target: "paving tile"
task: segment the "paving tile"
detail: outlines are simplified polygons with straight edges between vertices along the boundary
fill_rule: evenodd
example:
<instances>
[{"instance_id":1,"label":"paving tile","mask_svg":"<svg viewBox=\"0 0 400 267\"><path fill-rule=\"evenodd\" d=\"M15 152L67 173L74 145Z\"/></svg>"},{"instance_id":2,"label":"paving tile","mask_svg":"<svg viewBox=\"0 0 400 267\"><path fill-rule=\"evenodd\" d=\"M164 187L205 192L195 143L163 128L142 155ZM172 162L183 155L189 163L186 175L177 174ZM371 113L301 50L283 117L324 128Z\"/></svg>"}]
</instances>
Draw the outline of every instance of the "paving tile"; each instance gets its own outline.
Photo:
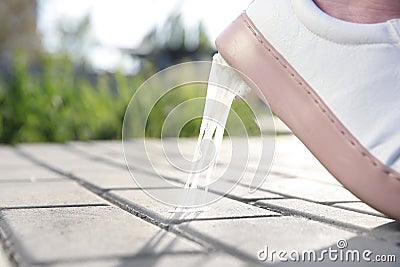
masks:
<instances>
[{"instance_id":1,"label":"paving tile","mask_svg":"<svg viewBox=\"0 0 400 267\"><path fill-rule=\"evenodd\" d=\"M76 158L77 156L70 153L69 153L64 144L46 143L31 143L27 144L21 144L16 147L22 152L29 152L29 154L35 157L42 158L47 158L50 160L57 160L63 158L66 160L68 160Z\"/></svg>"},{"instance_id":2,"label":"paving tile","mask_svg":"<svg viewBox=\"0 0 400 267\"><path fill-rule=\"evenodd\" d=\"M207 210L199 213L173 214L173 208L162 203L149 196L141 190L118 190L108 192L107 195L129 205L135 209L158 221L166 223L178 223L189 220L214 219L236 218L245 217L272 216L277 216L280 214L270 211L227 198L222 198L209 206ZM168 194L172 197L177 197L179 192L175 189L164 189L163 193ZM155 195L159 194L161 190L151 189L148 192Z\"/></svg>"},{"instance_id":3,"label":"paving tile","mask_svg":"<svg viewBox=\"0 0 400 267\"><path fill-rule=\"evenodd\" d=\"M0 242L0 266L3 267L11 267L11 264L6 253L5 252L2 247L2 245Z\"/></svg>"},{"instance_id":4,"label":"paving tile","mask_svg":"<svg viewBox=\"0 0 400 267\"><path fill-rule=\"evenodd\" d=\"M31 181L42 180L50 180L59 179L63 176L59 174L43 167L32 165L27 166L21 166L13 168L0 168L0 184L2 181L21 180L27 180Z\"/></svg>"},{"instance_id":5,"label":"paving tile","mask_svg":"<svg viewBox=\"0 0 400 267\"><path fill-rule=\"evenodd\" d=\"M147 182L138 185L134 179L131 176L128 170L124 169L116 169L114 170L101 171L93 170L80 170L71 172L78 178L88 182L97 186L104 189L143 188L157 188L157 182L161 178L158 178L153 175L146 173L138 171L133 172L136 178L140 176L141 182L143 178ZM169 186L172 187L172 185Z\"/></svg>"},{"instance_id":6,"label":"paving tile","mask_svg":"<svg viewBox=\"0 0 400 267\"><path fill-rule=\"evenodd\" d=\"M78 159L84 159L85 157L81 154L77 154L71 153L70 149L64 144L50 143L29 143L27 144L19 144L17 147L18 150L24 154L30 154L27 156L30 156L41 159L45 159L57 161L63 159L67 161L70 161Z\"/></svg>"},{"instance_id":7,"label":"paving tile","mask_svg":"<svg viewBox=\"0 0 400 267\"><path fill-rule=\"evenodd\" d=\"M19 154L15 148L7 146L0 146L0 182L4 181L17 180L30 180L32 181L40 179L41 180L52 179L60 178L60 175L44 167L38 165L30 160Z\"/></svg>"},{"instance_id":8,"label":"paving tile","mask_svg":"<svg viewBox=\"0 0 400 267\"><path fill-rule=\"evenodd\" d=\"M358 212L375 215L378 216L386 217L385 215L371 207L366 204L362 202L352 202L348 203L337 203L332 206L339 207L351 210Z\"/></svg>"},{"instance_id":9,"label":"paving tile","mask_svg":"<svg viewBox=\"0 0 400 267\"><path fill-rule=\"evenodd\" d=\"M128 170L116 169L114 170L106 170L108 171L100 170L101 171L93 170L77 170L72 172L73 175L80 179L88 182L97 186L105 189L110 188L128 188L132 187L136 188L137 186L133 179L130 175Z\"/></svg>"},{"instance_id":10,"label":"paving tile","mask_svg":"<svg viewBox=\"0 0 400 267\"><path fill-rule=\"evenodd\" d=\"M97 204L105 204L105 201L89 191L72 181L54 181L50 182L38 182L2 183L0 187L0 208L21 207L49 206L60 205L74 205Z\"/></svg>"},{"instance_id":11,"label":"paving tile","mask_svg":"<svg viewBox=\"0 0 400 267\"><path fill-rule=\"evenodd\" d=\"M231 198L248 201L252 200L265 199L279 199L284 198L283 196L264 191L260 189L255 191L255 192L250 193L248 187L240 184L238 184L229 192L225 192L222 190L215 189L214 193L221 194L226 194ZM223 181L219 181L219 183L228 183L228 182ZM230 183L229 184L233 185L234 184Z\"/></svg>"},{"instance_id":12,"label":"paving tile","mask_svg":"<svg viewBox=\"0 0 400 267\"><path fill-rule=\"evenodd\" d=\"M275 173L280 174L284 176L295 177L299 177L308 180L330 185L341 185L328 171L322 168L321 170L316 167L300 168L300 169L290 165L287 161L285 166L279 165L279 163L274 163L271 169L271 173ZM292 160L288 162L293 162Z\"/></svg>"},{"instance_id":13,"label":"paving tile","mask_svg":"<svg viewBox=\"0 0 400 267\"><path fill-rule=\"evenodd\" d=\"M225 254L207 254L203 255L165 255L149 257L128 258L122 259L112 259L89 261L85 262L57 264L51 265L51 267L80 267L83 265L86 267L130 267L134 266L147 267L163 267L180 266L184 267L188 266L193 267L212 267L231 266L240 267L249 266L249 263Z\"/></svg>"},{"instance_id":14,"label":"paving tile","mask_svg":"<svg viewBox=\"0 0 400 267\"><path fill-rule=\"evenodd\" d=\"M55 160L50 160L46 158L45 158L41 160L43 161L47 164L60 170L64 172L72 173L76 171L117 171L121 169L121 168L106 164L103 162L93 160L76 158L72 160L65 160L62 158Z\"/></svg>"},{"instance_id":15,"label":"paving tile","mask_svg":"<svg viewBox=\"0 0 400 267\"><path fill-rule=\"evenodd\" d=\"M282 217L252 218L220 221L216 220L204 221L194 221L185 223L175 226L182 231L198 237L218 246L223 246L239 255L243 255L252 259L257 260L258 253L268 245L269 250L285 250L289 251L294 250L318 249L335 244L340 239L348 239L356 235L351 232L325 224L303 218L288 216Z\"/></svg>"},{"instance_id":16,"label":"paving tile","mask_svg":"<svg viewBox=\"0 0 400 267\"><path fill-rule=\"evenodd\" d=\"M1 223L6 225L12 231L9 235L15 247L27 262L41 264L62 261L68 262L117 257L135 257L168 254L182 254L203 253L204 249L200 245L177 236L115 207L81 207L77 208L24 209L20 210L2 210L1 215Z\"/></svg>"},{"instance_id":17,"label":"paving tile","mask_svg":"<svg viewBox=\"0 0 400 267\"><path fill-rule=\"evenodd\" d=\"M372 229L368 233L368 235L375 237L379 239L387 241L400 247L400 222L394 221L389 223L388 223Z\"/></svg>"},{"instance_id":18,"label":"paving tile","mask_svg":"<svg viewBox=\"0 0 400 267\"><path fill-rule=\"evenodd\" d=\"M170 156L167 160L162 149L161 145L154 141L150 141L149 149L148 154L142 156L143 152L134 153L128 154L128 160L133 168L141 169L145 168L147 170L154 167L158 170L161 175L177 179L183 183L185 183L188 175L188 173L183 171L178 171L176 166L184 167L185 165L187 169L190 169L190 164L188 164L193 155L192 156L193 152L187 152L191 150L195 147L195 142L183 142L184 144L181 152L185 155L182 155L176 152L168 155ZM220 162L214 170L213 176L217 177L224 172L229 162L230 157L226 157L223 150L219 158L221 162ZM153 166L146 166L144 158L149 158L152 162ZM239 172L236 174L241 175L241 173ZM168 143L166 143L166 147L168 147ZM237 178L240 176L232 178ZM236 163L232 164L235 165Z\"/></svg>"},{"instance_id":19,"label":"paving tile","mask_svg":"<svg viewBox=\"0 0 400 267\"><path fill-rule=\"evenodd\" d=\"M31 167L35 166L32 162L18 154L14 148L10 146L0 146L0 168L1 170L9 168L24 167Z\"/></svg>"},{"instance_id":20,"label":"paving tile","mask_svg":"<svg viewBox=\"0 0 400 267\"><path fill-rule=\"evenodd\" d=\"M119 151L123 152L122 151L122 140L94 140L90 142L90 143L101 146L105 147L110 150ZM78 142L76 143L80 144L83 142Z\"/></svg>"},{"instance_id":21,"label":"paving tile","mask_svg":"<svg viewBox=\"0 0 400 267\"><path fill-rule=\"evenodd\" d=\"M355 201L360 201L359 199L346 189L342 186L330 185L318 182L300 178L287 178L276 176L269 176L260 188L281 194L290 196L309 200L317 202L332 202Z\"/></svg>"},{"instance_id":22,"label":"paving tile","mask_svg":"<svg viewBox=\"0 0 400 267\"><path fill-rule=\"evenodd\" d=\"M287 136L281 136L276 139L276 147L274 161L271 171L285 174L288 176L301 177L307 179L314 180L326 183L336 184L340 184L322 165L308 149L303 145L299 139L292 135Z\"/></svg>"},{"instance_id":23,"label":"paving tile","mask_svg":"<svg viewBox=\"0 0 400 267\"><path fill-rule=\"evenodd\" d=\"M320 220L338 225L347 225L353 227L369 229L388 223L393 222L393 220L376 216L360 213L326 205L295 199L285 199L281 200L261 200L256 202L256 204L265 206L270 208L282 210L290 213L307 217L314 219Z\"/></svg>"},{"instance_id":24,"label":"paving tile","mask_svg":"<svg viewBox=\"0 0 400 267\"><path fill-rule=\"evenodd\" d=\"M325 202L354 201L360 200L337 182L326 181L310 178L296 177L291 175L287 175L283 173L275 172L272 168L265 180L262 184L260 188L275 193L317 201ZM231 177L226 177L227 181L236 183L239 177L241 178L239 183L247 187L252 183L254 174L250 171L243 174L241 170L233 170ZM234 164L233 168L235 168Z\"/></svg>"},{"instance_id":25,"label":"paving tile","mask_svg":"<svg viewBox=\"0 0 400 267\"><path fill-rule=\"evenodd\" d=\"M72 142L70 148L71 153L84 153L87 158L91 156L103 158L112 162L118 163L124 165L125 165L125 158L123 153L123 149L121 141L117 143L113 143L109 145L107 142L101 142L95 141L97 142L82 143L84 142Z\"/></svg>"},{"instance_id":26,"label":"paving tile","mask_svg":"<svg viewBox=\"0 0 400 267\"><path fill-rule=\"evenodd\" d=\"M85 170L104 171L108 171L117 170L121 167L112 166L95 158L93 159L82 154L76 153L71 152L66 146L56 145L52 144L47 146L43 145L37 145L31 144L27 145L23 144L25 145L20 145L20 149L29 156L47 165L67 173L71 173L75 171Z\"/></svg>"}]
</instances>

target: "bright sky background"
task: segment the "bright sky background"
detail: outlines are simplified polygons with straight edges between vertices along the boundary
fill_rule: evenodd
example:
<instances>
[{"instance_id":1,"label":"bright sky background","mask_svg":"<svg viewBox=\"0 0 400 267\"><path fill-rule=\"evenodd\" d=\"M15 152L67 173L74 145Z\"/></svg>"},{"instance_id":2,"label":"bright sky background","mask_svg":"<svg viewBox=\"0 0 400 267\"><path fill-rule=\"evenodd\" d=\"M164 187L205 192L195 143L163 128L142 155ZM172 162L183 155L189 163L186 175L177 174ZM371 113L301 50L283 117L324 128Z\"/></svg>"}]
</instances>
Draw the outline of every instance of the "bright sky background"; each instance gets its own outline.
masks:
<instances>
[{"instance_id":1,"label":"bright sky background","mask_svg":"<svg viewBox=\"0 0 400 267\"><path fill-rule=\"evenodd\" d=\"M135 48L147 32L156 25L162 25L168 15L174 10L181 10L185 23L189 26L202 20L212 40L216 38L221 31L247 7L251 0L39 0L39 17L38 26L43 35L45 46L49 48L55 43L54 34L55 27L60 19L65 19L78 20L88 13L91 15L93 32L94 38L101 44L103 52L94 57L94 61L101 61L102 53L108 53L108 62L97 62L101 69L101 64L112 65L111 54L114 53L114 61L118 61L115 48Z\"/></svg>"}]
</instances>

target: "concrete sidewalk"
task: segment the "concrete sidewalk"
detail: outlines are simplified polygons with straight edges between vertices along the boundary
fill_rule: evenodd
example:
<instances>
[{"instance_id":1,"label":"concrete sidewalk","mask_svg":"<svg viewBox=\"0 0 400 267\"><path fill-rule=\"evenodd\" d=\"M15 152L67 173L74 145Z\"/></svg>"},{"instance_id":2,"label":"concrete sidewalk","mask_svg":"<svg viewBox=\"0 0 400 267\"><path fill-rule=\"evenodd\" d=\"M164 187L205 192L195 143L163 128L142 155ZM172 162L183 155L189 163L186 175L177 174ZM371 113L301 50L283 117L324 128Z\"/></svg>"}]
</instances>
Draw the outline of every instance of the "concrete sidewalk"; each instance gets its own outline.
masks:
<instances>
[{"instance_id":1,"label":"concrete sidewalk","mask_svg":"<svg viewBox=\"0 0 400 267\"><path fill-rule=\"evenodd\" d=\"M307 256L306 261L289 262L294 265L311 266L315 254L318 266L365 266L368 260L370 266L400 266L400 225L364 204L346 190L329 174L320 165L298 140L291 136L282 136L277 138L277 147L274 164L267 180L259 191L252 194L247 193L246 181L240 182L234 190L196 217L186 217L181 220L169 220L169 208L150 198L133 182L125 165L120 142L74 142L66 144L28 144L15 147L1 146L0 152L0 266L174 266L242 266L289 265L280 261L279 257L293 258ZM151 190L169 190L173 193L174 188L152 188ZM354 260L358 252L360 257L360 263ZM143 168L142 175L152 175Z\"/></svg>"}]
</instances>

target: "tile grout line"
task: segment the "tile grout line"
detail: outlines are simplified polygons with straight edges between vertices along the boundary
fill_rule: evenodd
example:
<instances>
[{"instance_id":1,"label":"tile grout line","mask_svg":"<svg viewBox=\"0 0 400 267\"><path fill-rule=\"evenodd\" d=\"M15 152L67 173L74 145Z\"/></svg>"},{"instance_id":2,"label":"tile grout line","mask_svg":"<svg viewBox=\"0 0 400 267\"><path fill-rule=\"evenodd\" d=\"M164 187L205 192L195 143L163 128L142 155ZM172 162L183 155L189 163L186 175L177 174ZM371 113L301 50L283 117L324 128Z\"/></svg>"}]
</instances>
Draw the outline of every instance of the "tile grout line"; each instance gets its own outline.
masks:
<instances>
[{"instance_id":1,"label":"tile grout line","mask_svg":"<svg viewBox=\"0 0 400 267\"><path fill-rule=\"evenodd\" d=\"M0 211L14 210L29 209L50 209L55 208L53 209L66 208L76 208L95 207L106 207L111 205L107 204L103 203L105 204L75 204L67 205L69 204L63 205L52 205L32 206L18 206L4 207L0 207Z\"/></svg>"}]
</instances>

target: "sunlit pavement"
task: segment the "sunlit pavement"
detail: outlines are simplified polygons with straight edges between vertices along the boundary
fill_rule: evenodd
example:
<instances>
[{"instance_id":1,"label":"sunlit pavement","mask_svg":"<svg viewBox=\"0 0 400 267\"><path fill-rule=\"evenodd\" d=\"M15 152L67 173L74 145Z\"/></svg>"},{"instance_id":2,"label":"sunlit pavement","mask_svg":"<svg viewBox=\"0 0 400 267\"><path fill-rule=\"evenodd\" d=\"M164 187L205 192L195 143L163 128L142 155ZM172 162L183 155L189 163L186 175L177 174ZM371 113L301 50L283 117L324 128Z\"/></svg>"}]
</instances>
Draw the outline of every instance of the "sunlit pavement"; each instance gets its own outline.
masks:
<instances>
[{"instance_id":1,"label":"sunlit pavement","mask_svg":"<svg viewBox=\"0 0 400 267\"><path fill-rule=\"evenodd\" d=\"M248 193L246 181L242 181L235 189L198 216L186 216L170 221L170 207L165 206L145 194L132 180L126 168L120 141L74 142L63 144L29 144L12 147L0 146L0 235L3 250L0 254L0 266L175 266L236 266L295 265L310 266L312 262L322 266L364 265L370 260L374 265L398 266L400 259L400 225L364 204L341 186L292 135L278 136L274 163L267 180L259 190L252 194ZM144 169L138 172L151 177L151 172ZM175 190L172 188L149 188L148 190Z\"/></svg>"}]
</instances>

